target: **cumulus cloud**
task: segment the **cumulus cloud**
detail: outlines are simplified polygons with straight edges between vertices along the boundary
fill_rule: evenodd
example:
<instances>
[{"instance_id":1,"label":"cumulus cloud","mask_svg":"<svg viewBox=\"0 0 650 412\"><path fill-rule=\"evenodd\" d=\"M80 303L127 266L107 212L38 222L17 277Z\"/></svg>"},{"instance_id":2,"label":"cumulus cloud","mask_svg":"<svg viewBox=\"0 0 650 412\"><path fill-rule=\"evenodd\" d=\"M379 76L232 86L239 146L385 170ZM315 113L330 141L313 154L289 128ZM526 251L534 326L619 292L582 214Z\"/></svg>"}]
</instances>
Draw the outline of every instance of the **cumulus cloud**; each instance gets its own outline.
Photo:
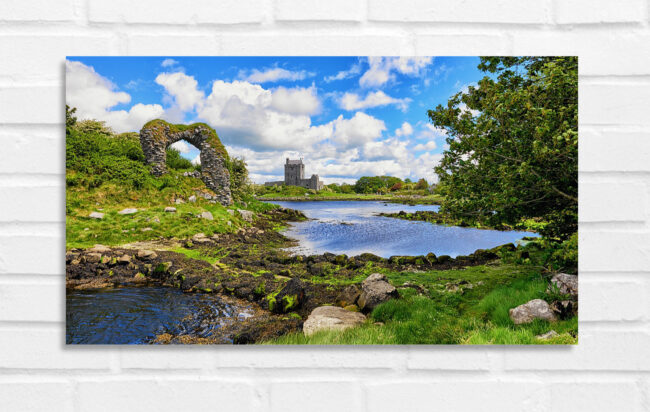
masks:
<instances>
[{"instance_id":1,"label":"cumulus cloud","mask_svg":"<svg viewBox=\"0 0 650 412\"><path fill-rule=\"evenodd\" d=\"M438 146L437 145L435 141L431 140L431 141L425 143L421 143L417 145L412 149L415 151L429 151L434 149Z\"/></svg>"},{"instance_id":2,"label":"cumulus cloud","mask_svg":"<svg viewBox=\"0 0 650 412\"><path fill-rule=\"evenodd\" d=\"M325 77L324 80L327 84L334 81L341 80L353 77L361 73L361 65L358 63L351 66L349 70L340 71L335 75Z\"/></svg>"},{"instance_id":3,"label":"cumulus cloud","mask_svg":"<svg viewBox=\"0 0 650 412\"><path fill-rule=\"evenodd\" d=\"M404 122L401 126L401 127L395 130L395 135L399 137L400 136L409 136L413 133L413 129L409 122Z\"/></svg>"},{"instance_id":4,"label":"cumulus cloud","mask_svg":"<svg viewBox=\"0 0 650 412\"><path fill-rule=\"evenodd\" d=\"M426 70L427 66L433 63L433 57L369 57L368 60L369 69L360 77L359 82L360 86L365 87L379 87L391 80L395 78L394 72L413 77L421 76Z\"/></svg>"},{"instance_id":5,"label":"cumulus cloud","mask_svg":"<svg viewBox=\"0 0 650 412\"><path fill-rule=\"evenodd\" d=\"M377 91L368 93L365 98L361 98L358 94L347 92L343 94L338 101L339 107L345 110L350 111L358 110L389 105L394 105L404 112L408 110L408 106L411 101L410 97L401 99L390 97L382 91Z\"/></svg>"},{"instance_id":6,"label":"cumulus cloud","mask_svg":"<svg viewBox=\"0 0 650 412\"><path fill-rule=\"evenodd\" d=\"M104 121L117 132L122 132L138 130L146 122L162 115L164 111L161 105L155 104L147 105L139 103L133 106L128 110L109 110L117 105L130 103L131 97L128 93L117 90L116 86L107 79L99 74L91 67L79 62L66 60L66 103L72 107L77 108L76 116L80 119L93 119Z\"/></svg>"},{"instance_id":7,"label":"cumulus cloud","mask_svg":"<svg viewBox=\"0 0 650 412\"><path fill-rule=\"evenodd\" d=\"M315 86L308 88L289 88L279 87L272 92L271 107L281 112L297 114L312 115L320 113L321 109L321 103L318 97Z\"/></svg>"},{"instance_id":8,"label":"cumulus cloud","mask_svg":"<svg viewBox=\"0 0 650 412\"><path fill-rule=\"evenodd\" d=\"M261 70L255 69L247 72L243 71L239 71L239 79L254 83L258 83L275 82L283 80L294 81L302 80L306 78L314 75L314 73L310 73L304 70L300 71L292 71L277 67L272 68L266 68Z\"/></svg>"},{"instance_id":9,"label":"cumulus cloud","mask_svg":"<svg viewBox=\"0 0 650 412\"><path fill-rule=\"evenodd\" d=\"M383 121L362 112L357 112L351 119L344 119L342 115L333 121L334 130L332 140L344 148L348 148L361 145L379 137L386 128Z\"/></svg>"},{"instance_id":10,"label":"cumulus cloud","mask_svg":"<svg viewBox=\"0 0 650 412\"><path fill-rule=\"evenodd\" d=\"M162 73L157 76L155 80L156 83L164 87L168 94L172 96L176 104L181 111L186 111L191 110L204 99L204 93L198 89L198 82L192 77L180 72L176 72L172 73Z\"/></svg>"},{"instance_id":11,"label":"cumulus cloud","mask_svg":"<svg viewBox=\"0 0 650 412\"><path fill-rule=\"evenodd\" d=\"M171 145L170 147L176 150L181 153L185 154L190 152L190 148L189 144L182 140L179 140Z\"/></svg>"},{"instance_id":12,"label":"cumulus cloud","mask_svg":"<svg viewBox=\"0 0 650 412\"><path fill-rule=\"evenodd\" d=\"M161 66L166 68L169 67L174 66L179 64L179 62L175 60L170 58L167 58L162 61Z\"/></svg>"}]
</instances>

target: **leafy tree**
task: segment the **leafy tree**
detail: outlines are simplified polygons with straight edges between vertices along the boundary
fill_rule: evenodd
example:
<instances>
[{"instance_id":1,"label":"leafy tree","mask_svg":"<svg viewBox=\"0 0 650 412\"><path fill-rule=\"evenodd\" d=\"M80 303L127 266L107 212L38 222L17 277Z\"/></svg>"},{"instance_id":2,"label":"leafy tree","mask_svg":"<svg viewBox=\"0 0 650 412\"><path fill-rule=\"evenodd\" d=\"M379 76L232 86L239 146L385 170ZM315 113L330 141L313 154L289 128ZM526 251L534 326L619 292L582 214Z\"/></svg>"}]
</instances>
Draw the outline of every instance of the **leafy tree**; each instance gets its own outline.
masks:
<instances>
[{"instance_id":1,"label":"leafy tree","mask_svg":"<svg viewBox=\"0 0 650 412\"><path fill-rule=\"evenodd\" d=\"M416 190L426 190L428 187L429 186L427 181L423 178L420 178L414 188Z\"/></svg>"},{"instance_id":2,"label":"leafy tree","mask_svg":"<svg viewBox=\"0 0 650 412\"><path fill-rule=\"evenodd\" d=\"M435 170L440 180L439 191L446 196L441 210L459 218L495 224L502 223L512 224L528 218L540 218L549 223L541 232L546 236L566 239L577 230L578 180L577 166L578 154L578 65L576 57L482 57L478 68L488 74L476 86L451 97L445 107L441 105L427 112L430 120L447 131L449 148Z\"/></svg>"},{"instance_id":3,"label":"leafy tree","mask_svg":"<svg viewBox=\"0 0 650 412\"><path fill-rule=\"evenodd\" d=\"M374 193L381 192L380 188L381 189L387 189L391 187L398 182L402 182L400 178L389 176L376 176L372 177L364 176L357 180L354 186L354 191L357 193Z\"/></svg>"},{"instance_id":4,"label":"leafy tree","mask_svg":"<svg viewBox=\"0 0 650 412\"><path fill-rule=\"evenodd\" d=\"M72 108L71 109L69 105L66 105L66 133L69 134L69 129L75 125L77 121L77 119L74 115L77 109L76 108Z\"/></svg>"},{"instance_id":5,"label":"leafy tree","mask_svg":"<svg viewBox=\"0 0 650 412\"><path fill-rule=\"evenodd\" d=\"M166 166L171 169L182 170L187 170L194 169L194 166L189 159L183 158L178 150L169 147L166 151Z\"/></svg>"},{"instance_id":6,"label":"leafy tree","mask_svg":"<svg viewBox=\"0 0 650 412\"><path fill-rule=\"evenodd\" d=\"M249 178L246 161L243 158L231 157L228 167L230 173L231 189L234 197L241 200L243 197L253 193L253 188Z\"/></svg>"},{"instance_id":7,"label":"leafy tree","mask_svg":"<svg viewBox=\"0 0 650 412\"><path fill-rule=\"evenodd\" d=\"M395 184L390 187L390 191L396 191L401 190L403 185L402 182L396 182Z\"/></svg>"},{"instance_id":8,"label":"leafy tree","mask_svg":"<svg viewBox=\"0 0 650 412\"><path fill-rule=\"evenodd\" d=\"M98 134L107 136L111 136L115 135L114 131L103 121L99 121L90 119L84 119L86 120L77 121L74 126L79 132L87 134Z\"/></svg>"}]
</instances>

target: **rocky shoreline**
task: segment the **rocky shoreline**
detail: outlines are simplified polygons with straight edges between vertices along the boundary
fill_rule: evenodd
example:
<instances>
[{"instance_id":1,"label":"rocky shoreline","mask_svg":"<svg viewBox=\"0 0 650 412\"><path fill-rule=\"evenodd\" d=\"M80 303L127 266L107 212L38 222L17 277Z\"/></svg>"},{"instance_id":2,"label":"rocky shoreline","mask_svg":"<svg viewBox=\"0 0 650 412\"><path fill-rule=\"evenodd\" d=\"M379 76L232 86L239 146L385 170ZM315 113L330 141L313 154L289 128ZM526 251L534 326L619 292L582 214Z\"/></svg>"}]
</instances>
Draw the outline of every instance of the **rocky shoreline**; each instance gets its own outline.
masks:
<instances>
[{"instance_id":1,"label":"rocky shoreline","mask_svg":"<svg viewBox=\"0 0 650 412\"><path fill-rule=\"evenodd\" d=\"M88 249L72 249L66 252L66 288L71 289L94 289L114 287L160 286L177 288L188 293L214 293L254 305L255 316L232 325L227 332L234 343L255 343L268 340L290 332L301 331L312 310L325 305L334 305L352 312L369 311L373 306L359 299L363 291L363 281L377 269L400 271L446 270L484 264L496 258L501 250L514 250L514 245L510 244L489 250L478 250L471 255L454 258L430 254L423 256L394 256L387 259L368 253L351 257L329 253L308 256L292 255L283 249L295 243L275 230L280 225L304 219L302 212L280 208L253 217L251 227L241 228L235 233L217 234L210 237L200 234L184 240L166 239L113 247L98 245ZM158 336L156 343L211 343L210 339L187 336ZM399 285L419 290L421 285Z\"/></svg>"}]
</instances>

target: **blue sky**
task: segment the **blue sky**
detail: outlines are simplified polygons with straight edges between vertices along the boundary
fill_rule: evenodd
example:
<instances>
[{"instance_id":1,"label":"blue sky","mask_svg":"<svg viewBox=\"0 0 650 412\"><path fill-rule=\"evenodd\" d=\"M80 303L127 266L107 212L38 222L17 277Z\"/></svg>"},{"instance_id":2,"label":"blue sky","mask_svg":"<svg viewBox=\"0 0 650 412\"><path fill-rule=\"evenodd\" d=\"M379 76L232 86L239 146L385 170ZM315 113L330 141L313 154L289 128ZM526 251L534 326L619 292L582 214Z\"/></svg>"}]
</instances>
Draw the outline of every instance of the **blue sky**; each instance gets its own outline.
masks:
<instances>
[{"instance_id":1,"label":"blue sky","mask_svg":"<svg viewBox=\"0 0 650 412\"><path fill-rule=\"evenodd\" d=\"M302 156L306 164L306 174L316 173L327 183L352 182L361 176L386 174L415 179L422 177L435 181L433 169L445 147L445 132L429 123L426 111L446 102L450 96L475 83L485 75L477 69L478 57L68 57L66 64L66 99L68 104L77 108L78 117L103 120L117 132L136 131L149 119L162 118L175 123L206 122L215 128L231 155L244 157L249 165L250 177L258 183L282 178L284 158ZM174 145L187 158L198 162L198 151L183 141Z\"/></svg>"}]
</instances>

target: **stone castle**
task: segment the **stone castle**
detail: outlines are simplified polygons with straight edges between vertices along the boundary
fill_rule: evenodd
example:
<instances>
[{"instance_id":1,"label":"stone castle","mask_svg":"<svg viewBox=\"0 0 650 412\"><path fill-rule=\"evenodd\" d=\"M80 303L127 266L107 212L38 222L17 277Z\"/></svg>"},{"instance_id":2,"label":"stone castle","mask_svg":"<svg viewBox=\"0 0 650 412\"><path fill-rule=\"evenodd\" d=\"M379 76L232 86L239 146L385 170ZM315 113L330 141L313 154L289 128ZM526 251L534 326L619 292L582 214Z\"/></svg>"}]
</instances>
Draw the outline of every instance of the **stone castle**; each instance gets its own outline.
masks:
<instances>
[{"instance_id":1,"label":"stone castle","mask_svg":"<svg viewBox=\"0 0 650 412\"><path fill-rule=\"evenodd\" d=\"M308 189L319 190L323 189L323 182L319 180L319 176L316 174L312 174L311 178L305 179L304 176L304 169L305 165L303 164L302 159L296 160L291 160L287 157L284 169L284 181L265 182L265 186L284 185L290 185L303 187Z\"/></svg>"}]
</instances>

